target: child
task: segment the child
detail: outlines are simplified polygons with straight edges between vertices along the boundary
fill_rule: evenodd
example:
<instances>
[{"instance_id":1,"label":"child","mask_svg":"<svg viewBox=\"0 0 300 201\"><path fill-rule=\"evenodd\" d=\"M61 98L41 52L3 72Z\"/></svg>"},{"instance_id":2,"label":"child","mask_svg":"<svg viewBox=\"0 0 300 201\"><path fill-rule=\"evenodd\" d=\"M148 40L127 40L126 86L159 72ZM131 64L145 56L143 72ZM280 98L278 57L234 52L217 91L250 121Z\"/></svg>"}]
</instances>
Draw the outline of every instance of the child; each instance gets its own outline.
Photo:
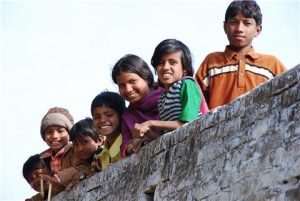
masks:
<instances>
[{"instance_id":1,"label":"child","mask_svg":"<svg viewBox=\"0 0 300 201\"><path fill-rule=\"evenodd\" d=\"M121 127L121 117L125 109L125 102L123 98L117 93L113 92L105 91L96 96L92 102L91 107L91 113L93 118L93 122L95 127L100 135L106 138L104 143L103 150L99 153L94 156L94 161L91 167L96 170L101 170L107 168L110 164L115 162L121 159L121 152L120 147L122 142Z\"/></svg>"},{"instance_id":2,"label":"child","mask_svg":"<svg viewBox=\"0 0 300 201\"><path fill-rule=\"evenodd\" d=\"M93 123L93 119L89 118L85 118L85 119L79 121L71 128L70 133L70 139L73 143L74 150L78 157L88 162L88 164L92 164L95 155L99 154L102 151L103 137L98 134L97 130L94 126ZM95 170L91 168L91 173L90 171L87 175L85 172L79 172L79 171L74 175L73 176L72 185L76 185L80 180L85 178L91 176Z\"/></svg>"},{"instance_id":3,"label":"child","mask_svg":"<svg viewBox=\"0 0 300 201\"><path fill-rule=\"evenodd\" d=\"M158 110L158 100L160 95L163 91L162 88L155 86L153 75L150 69L147 64L144 60L137 56L132 54L128 54L121 58L114 66L112 72L112 78L114 82L118 85L120 95L129 102L129 106L126 109L122 117L122 139L123 141L121 146L122 156L124 157L138 151L146 139L146 138L133 139L132 135L132 131L135 123L141 123L148 120L152 120L159 119Z\"/></svg>"},{"instance_id":4,"label":"child","mask_svg":"<svg viewBox=\"0 0 300 201\"><path fill-rule=\"evenodd\" d=\"M217 52L209 54L205 59L199 68L195 78L201 87L206 98L210 109L227 104L234 99L261 84L269 80L285 71L284 65L276 58L274 56L256 53L252 45L252 40L259 35L262 29L262 16L261 11L255 0L248 0L246 1L233 1L227 9L225 16L224 27L229 43L224 52Z\"/></svg>"},{"instance_id":5,"label":"child","mask_svg":"<svg viewBox=\"0 0 300 201\"><path fill-rule=\"evenodd\" d=\"M192 79L193 74L192 59L190 51L188 47L180 41L173 39L167 39L158 44L151 59L151 64L157 72L159 81L164 85L165 91L160 97L159 102L159 110L160 120L150 120L140 124L136 124L134 130L134 135L138 137L151 134L154 128L162 130L164 132L176 129L182 126L182 125L195 119L208 111L205 100L202 96L201 90L193 78Z\"/></svg>"},{"instance_id":6,"label":"child","mask_svg":"<svg viewBox=\"0 0 300 201\"><path fill-rule=\"evenodd\" d=\"M47 144L50 148L42 153L41 154L41 159L45 164L49 171L52 176L46 175L42 175L41 177L49 182L59 184L65 187L69 184L72 180L73 175L79 171L88 174L89 170L89 164L85 161L76 156L71 142L69 142L69 132L74 122L73 118L67 109L62 108L58 107L53 107L55 108L51 108L43 118L41 124L40 132L43 139Z\"/></svg>"},{"instance_id":7,"label":"child","mask_svg":"<svg viewBox=\"0 0 300 201\"><path fill-rule=\"evenodd\" d=\"M35 154L37 155L30 156L23 165L23 175L27 182L29 183L32 188L38 192L41 192L28 199L25 200L29 200L34 201L43 200L47 196L48 192L48 185L42 181L40 177L42 174L46 174L46 173L41 162L40 155L41 154ZM52 188L51 194L53 196L65 189L62 186L58 185L53 185Z\"/></svg>"}]
</instances>

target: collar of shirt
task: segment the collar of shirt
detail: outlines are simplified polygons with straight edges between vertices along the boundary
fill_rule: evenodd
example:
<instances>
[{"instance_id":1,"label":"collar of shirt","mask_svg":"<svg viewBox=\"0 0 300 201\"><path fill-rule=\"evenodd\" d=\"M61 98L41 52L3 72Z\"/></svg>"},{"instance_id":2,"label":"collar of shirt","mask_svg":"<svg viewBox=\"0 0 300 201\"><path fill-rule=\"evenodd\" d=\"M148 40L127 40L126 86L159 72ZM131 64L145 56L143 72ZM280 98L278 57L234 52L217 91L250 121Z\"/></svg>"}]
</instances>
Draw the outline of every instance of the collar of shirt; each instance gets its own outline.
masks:
<instances>
[{"instance_id":1,"label":"collar of shirt","mask_svg":"<svg viewBox=\"0 0 300 201\"><path fill-rule=\"evenodd\" d=\"M47 150L43 152L42 152L40 157L41 159L44 158L50 157L52 158L57 157L61 155L63 155L69 151L72 147L72 143L70 142L61 149L54 155L53 154L52 149L50 148Z\"/></svg>"},{"instance_id":2,"label":"collar of shirt","mask_svg":"<svg viewBox=\"0 0 300 201\"><path fill-rule=\"evenodd\" d=\"M113 144L109 147L109 146L106 140L102 151L99 155L100 156L102 169L106 168L110 163L112 158L116 157L120 151L120 147L122 142L122 138L121 133L116 139Z\"/></svg>"},{"instance_id":3,"label":"collar of shirt","mask_svg":"<svg viewBox=\"0 0 300 201\"><path fill-rule=\"evenodd\" d=\"M224 52L226 60L228 61L231 60L235 60L237 56L237 53L231 49L230 50L229 46L226 46L226 48ZM245 56L250 58L254 60L258 58L258 56L255 52L254 48L252 46L251 48L247 53Z\"/></svg>"}]
</instances>

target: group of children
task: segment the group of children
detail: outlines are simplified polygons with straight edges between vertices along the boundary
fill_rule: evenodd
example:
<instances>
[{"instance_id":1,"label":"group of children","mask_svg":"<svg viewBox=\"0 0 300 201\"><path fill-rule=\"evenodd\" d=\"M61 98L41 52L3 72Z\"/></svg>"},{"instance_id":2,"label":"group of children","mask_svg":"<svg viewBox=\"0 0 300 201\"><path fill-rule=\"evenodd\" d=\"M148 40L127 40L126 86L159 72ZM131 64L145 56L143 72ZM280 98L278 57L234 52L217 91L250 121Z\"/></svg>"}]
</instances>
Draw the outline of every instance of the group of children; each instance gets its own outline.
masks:
<instances>
[{"instance_id":1,"label":"group of children","mask_svg":"<svg viewBox=\"0 0 300 201\"><path fill-rule=\"evenodd\" d=\"M252 46L252 41L261 31L262 15L256 1L233 1L227 9L225 16L224 29L229 41L224 52L217 52L209 54L200 66L194 79L194 73L191 53L188 47L180 41L175 39L166 39L159 43L155 49L150 62L158 76L158 82L154 82L154 77L147 63L141 58L136 55L130 54L126 55L117 61L112 70L112 79L119 89L119 93L105 91L95 97L91 105L91 118L86 118L74 124L73 118L67 109L56 107L49 110L42 120L40 132L42 138L50 148L46 151L32 156L24 163L23 170L24 177L32 187L40 193L27 200L43 200L77 184L81 180L93 174L106 168L111 164L131 154L136 153L147 143L170 131L174 130L206 113L210 109L227 104L235 98L277 75L285 71L285 67L275 57L256 53ZM125 100L129 102L128 108L125 105Z\"/></svg>"}]
</instances>

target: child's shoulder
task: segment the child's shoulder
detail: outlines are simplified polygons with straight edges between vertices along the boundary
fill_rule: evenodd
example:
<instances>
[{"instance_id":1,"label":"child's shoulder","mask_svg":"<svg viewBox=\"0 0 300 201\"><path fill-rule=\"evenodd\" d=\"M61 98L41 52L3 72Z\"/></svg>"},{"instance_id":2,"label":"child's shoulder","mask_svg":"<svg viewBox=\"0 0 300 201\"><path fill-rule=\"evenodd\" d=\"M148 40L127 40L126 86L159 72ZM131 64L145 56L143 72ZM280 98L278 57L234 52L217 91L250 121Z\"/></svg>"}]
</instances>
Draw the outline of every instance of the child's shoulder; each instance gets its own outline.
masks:
<instances>
[{"instance_id":1,"label":"child's shoulder","mask_svg":"<svg viewBox=\"0 0 300 201\"><path fill-rule=\"evenodd\" d=\"M170 91L180 91L184 86L184 88L188 87L189 88L191 86L197 85L197 83L193 77L187 76L179 80L175 83L174 83L170 89Z\"/></svg>"},{"instance_id":2,"label":"child's shoulder","mask_svg":"<svg viewBox=\"0 0 300 201\"><path fill-rule=\"evenodd\" d=\"M279 60L275 55L263 53L257 53L256 51L257 58L270 61L279 61Z\"/></svg>"},{"instance_id":3,"label":"child's shoulder","mask_svg":"<svg viewBox=\"0 0 300 201\"><path fill-rule=\"evenodd\" d=\"M224 55L225 53L225 51L213 51L215 52L211 52L207 54L207 57L210 57Z\"/></svg>"},{"instance_id":4,"label":"child's shoulder","mask_svg":"<svg viewBox=\"0 0 300 201\"><path fill-rule=\"evenodd\" d=\"M227 58L226 60L226 55L225 51L215 51L217 52L212 52L206 55L205 59L204 59L203 63L205 63L209 65L210 64L214 64L223 63L225 62L226 64Z\"/></svg>"},{"instance_id":5,"label":"child's shoulder","mask_svg":"<svg viewBox=\"0 0 300 201\"><path fill-rule=\"evenodd\" d=\"M196 84L197 83L195 79L193 77L187 76L185 77L180 80L180 83L185 84Z\"/></svg>"},{"instance_id":6,"label":"child's shoulder","mask_svg":"<svg viewBox=\"0 0 300 201\"><path fill-rule=\"evenodd\" d=\"M224 57L225 53L225 51L217 51L209 53L206 55L206 58L215 58Z\"/></svg>"}]
</instances>

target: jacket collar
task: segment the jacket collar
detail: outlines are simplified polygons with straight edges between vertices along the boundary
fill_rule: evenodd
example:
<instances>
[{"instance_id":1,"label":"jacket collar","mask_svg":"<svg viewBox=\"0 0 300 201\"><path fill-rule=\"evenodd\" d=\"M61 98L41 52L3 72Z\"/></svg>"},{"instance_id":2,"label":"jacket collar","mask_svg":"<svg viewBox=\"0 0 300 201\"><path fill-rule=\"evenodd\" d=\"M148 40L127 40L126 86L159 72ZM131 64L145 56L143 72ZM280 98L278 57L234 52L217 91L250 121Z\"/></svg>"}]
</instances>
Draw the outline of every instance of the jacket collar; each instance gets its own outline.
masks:
<instances>
[{"instance_id":1,"label":"jacket collar","mask_svg":"<svg viewBox=\"0 0 300 201\"><path fill-rule=\"evenodd\" d=\"M224 50L225 57L227 61L232 60L238 59L237 58L237 53L231 49L230 50L229 46L226 46L225 51ZM245 57L247 57L254 60L259 58L258 57L258 56L255 51L253 47L251 47L251 49L246 53Z\"/></svg>"}]
</instances>

